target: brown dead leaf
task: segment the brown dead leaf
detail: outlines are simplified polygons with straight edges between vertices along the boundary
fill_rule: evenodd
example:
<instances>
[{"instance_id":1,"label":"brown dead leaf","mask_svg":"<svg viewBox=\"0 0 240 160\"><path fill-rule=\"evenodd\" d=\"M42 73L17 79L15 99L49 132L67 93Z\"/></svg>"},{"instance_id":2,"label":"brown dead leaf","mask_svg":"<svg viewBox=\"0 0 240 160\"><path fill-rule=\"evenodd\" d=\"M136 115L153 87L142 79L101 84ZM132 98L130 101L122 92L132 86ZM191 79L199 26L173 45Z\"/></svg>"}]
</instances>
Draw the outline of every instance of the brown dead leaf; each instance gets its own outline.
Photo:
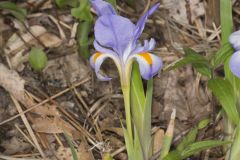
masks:
<instances>
[{"instance_id":1,"label":"brown dead leaf","mask_svg":"<svg viewBox=\"0 0 240 160\"><path fill-rule=\"evenodd\" d=\"M78 152L78 159L81 160L94 160L93 154L92 153L90 149L89 151L88 145L86 143L82 142L81 143L77 150Z\"/></svg>"},{"instance_id":2,"label":"brown dead leaf","mask_svg":"<svg viewBox=\"0 0 240 160\"><path fill-rule=\"evenodd\" d=\"M94 159L93 155L91 151L89 151L88 146L86 143L82 142L81 143L77 149L75 150L77 154L78 160L94 160ZM71 149L67 147L60 146L57 151L56 155L59 160L71 160L73 159Z\"/></svg>"},{"instance_id":3,"label":"brown dead leaf","mask_svg":"<svg viewBox=\"0 0 240 160\"><path fill-rule=\"evenodd\" d=\"M75 129L71 127L70 126L68 123L63 120L59 118L35 118L31 121L33 122L32 128L37 132L52 134L60 133L67 132L71 137L73 134L73 132Z\"/></svg>"},{"instance_id":4,"label":"brown dead leaf","mask_svg":"<svg viewBox=\"0 0 240 160\"><path fill-rule=\"evenodd\" d=\"M32 146L30 146L32 145L28 143L23 141L22 139L18 138L15 136L10 139L3 140L2 144L1 142L1 147L3 147L5 149L4 154L12 154L19 153L23 152L27 150L30 150Z\"/></svg>"},{"instance_id":5,"label":"brown dead leaf","mask_svg":"<svg viewBox=\"0 0 240 160\"><path fill-rule=\"evenodd\" d=\"M21 34L21 35L22 39L19 36L18 38L17 34L13 34L8 41L6 45L5 50L4 48L6 54L15 53L20 50L24 48L26 48L26 47L23 41L21 40L23 39L25 42L30 43L28 42L33 42L34 38L28 31L27 33ZM46 33L46 29L44 27L40 26L33 26L29 28L30 32L36 37L38 37L43 34Z\"/></svg>"},{"instance_id":6,"label":"brown dead leaf","mask_svg":"<svg viewBox=\"0 0 240 160\"><path fill-rule=\"evenodd\" d=\"M70 148L66 148L62 146L60 146L57 151L56 155L59 160L72 160L73 159L72 155L71 150Z\"/></svg>"},{"instance_id":7,"label":"brown dead leaf","mask_svg":"<svg viewBox=\"0 0 240 160\"><path fill-rule=\"evenodd\" d=\"M55 133L53 134L59 133L63 133L63 131L57 124L53 119L47 118L35 118L34 117L33 122L32 128L37 132L46 133L50 134L51 132L52 134Z\"/></svg>"},{"instance_id":8,"label":"brown dead leaf","mask_svg":"<svg viewBox=\"0 0 240 160\"><path fill-rule=\"evenodd\" d=\"M60 38L53 34L49 33L45 33L39 37L40 41L46 46L44 47L49 47L49 48L53 47L57 47L61 44L62 40Z\"/></svg>"},{"instance_id":9,"label":"brown dead leaf","mask_svg":"<svg viewBox=\"0 0 240 160\"><path fill-rule=\"evenodd\" d=\"M160 129L154 134L153 139L153 154L155 154L159 152L161 150L163 142L164 134L164 130Z\"/></svg>"},{"instance_id":10,"label":"brown dead leaf","mask_svg":"<svg viewBox=\"0 0 240 160\"><path fill-rule=\"evenodd\" d=\"M1 86L12 95L18 100L22 102L25 98L24 97L24 85L25 81L20 77L16 71L8 69L7 67L0 63L0 86Z\"/></svg>"}]
</instances>

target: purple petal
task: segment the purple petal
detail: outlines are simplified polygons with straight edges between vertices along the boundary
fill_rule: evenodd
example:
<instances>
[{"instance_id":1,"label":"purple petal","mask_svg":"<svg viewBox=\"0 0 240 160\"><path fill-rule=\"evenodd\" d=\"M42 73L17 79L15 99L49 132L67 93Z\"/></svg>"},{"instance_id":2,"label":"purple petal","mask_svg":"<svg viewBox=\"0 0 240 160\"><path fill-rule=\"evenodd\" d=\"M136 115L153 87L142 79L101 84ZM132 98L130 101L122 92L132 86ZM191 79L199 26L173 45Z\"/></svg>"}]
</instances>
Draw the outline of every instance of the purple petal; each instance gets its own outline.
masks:
<instances>
[{"instance_id":1,"label":"purple petal","mask_svg":"<svg viewBox=\"0 0 240 160\"><path fill-rule=\"evenodd\" d=\"M96 22L94 30L95 30L95 35L96 41L102 45L102 46L111 48L120 55L122 55L123 52L128 45L130 40L133 36L135 25L128 19L120 16L114 15L104 15L99 18L98 19Z\"/></svg>"},{"instance_id":2,"label":"purple petal","mask_svg":"<svg viewBox=\"0 0 240 160\"><path fill-rule=\"evenodd\" d=\"M138 44L134 50L133 49L132 54L136 54L144 52L147 52L153 50L156 44L156 41L152 38L151 37L150 41L145 40L144 42L144 46L142 46Z\"/></svg>"},{"instance_id":3,"label":"purple petal","mask_svg":"<svg viewBox=\"0 0 240 160\"><path fill-rule=\"evenodd\" d=\"M115 54L111 49L105 48L99 44L97 44L99 43L95 40L93 44L96 51L103 53L106 53Z\"/></svg>"},{"instance_id":4,"label":"purple petal","mask_svg":"<svg viewBox=\"0 0 240 160\"><path fill-rule=\"evenodd\" d=\"M161 69L163 65L162 61L158 56L148 53L143 53L139 54L135 54L134 57L135 57L137 62L138 62L140 70L140 73L143 78L143 79L148 80L157 74L160 69Z\"/></svg>"},{"instance_id":5,"label":"purple petal","mask_svg":"<svg viewBox=\"0 0 240 160\"><path fill-rule=\"evenodd\" d=\"M236 51L238 52L235 52L232 56L230 60L229 67L230 65L230 69L234 75L240 78L240 51Z\"/></svg>"},{"instance_id":6,"label":"purple petal","mask_svg":"<svg viewBox=\"0 0 240 160\"><path fill-rule=\"evenodd\" d=\"M134 35L134 42L136 42L136 41L140 36L142 33L145 26L145 23L148 17L154 13L158 8L160 4L161 3L158 3L155 5L142 16L138 21L136 25L136 27Z\"/></svg>"},{"instance_id":7,"label":"purple petal","mask_svg":"<svg viewBox=\"0 0 240 160\"><path fill-rule=\"evenodd\" d=\"M98 52L98 53L93 54L90 58L90 64L95 70L96 75L98 78L99 79L102 81L108 81L112 79L110 77L106 77L102 75L99 73L100 69L101 66L105 59L109 58L106 54L102 54Z\"/></svg>"},{"instance_id":8,"label":"purple petal","mask_svg":"<svg viewBox=\"0 0 240 160\"><path fill-rule=\"evenodd\" d=\"M95 11L97 12L98 16L107 15L116 15L116 12L112 5L102 0L92 0L91 3Z\"/></svg>"},{"instance_id":9,"label":"purple petal","mask_svg":"<svg viewBox=\"0 0 240 160\"><path fill-rule=\"evenodd\" d=\"M240 30L235 32L234 32L230 35L229 40L230 43L232 44L233 48L237 49L235 50L240 50Z\"/></svg>"}]
</instances>

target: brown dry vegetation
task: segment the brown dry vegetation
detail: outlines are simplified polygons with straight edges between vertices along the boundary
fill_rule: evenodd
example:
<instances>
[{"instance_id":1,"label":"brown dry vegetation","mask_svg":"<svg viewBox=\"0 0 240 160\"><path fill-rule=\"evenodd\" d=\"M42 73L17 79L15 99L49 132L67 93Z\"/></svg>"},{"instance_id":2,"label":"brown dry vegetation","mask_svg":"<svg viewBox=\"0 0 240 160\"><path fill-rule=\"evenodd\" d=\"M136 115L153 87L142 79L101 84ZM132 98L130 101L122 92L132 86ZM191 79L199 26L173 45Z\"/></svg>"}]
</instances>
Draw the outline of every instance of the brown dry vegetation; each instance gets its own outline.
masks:
<instances>
[{"instance_id":1,"label":"brown dry vegetation","mask_svg":"<svg viewBox=\"0 0 240 160\"><path fill-rule=\"evenodd\" d=\"M87 61L80 58L77 52L75 37L77 21L71 15L69 9L58 9L51 0L40 1L36 0L11 0L19 5L28 9L26 27L20 23L6 12L0 12L0 104L0 159L28 158L63 159L71 160L71 150L62 133L65 132L74 139L74 145L81 160L101 159L105 153L111 153L115 159L126 159L126 155L120 121L124 116L123 101L119 84L118 76L112 62L105 63L102 70L114 79L109 82L99 82ZM208 57L212 56L219 47L221 29L219 25L219 2L207 0L162 0L160 9L148 20L142 39L152 37L157 40L157 46L153 52L163 58L165 68L183 56L182 46L187 46ZM154 95L152 113L153 130L156 141L161 141L161 132L166 129L172 109L176 108L177 112L173 148L185 134L202 119L209 118L211 122L208 127L199 133L198 139L218 139L224 137L222 122L217 116L219 108L206 86L206 79L195 72L190 65L183 68L167 72L163 70L154 80ZM30 46L37 46L43 48L49 59L47 66L42 73L34 72L29 65L27 59ZM135 22L144 10L149 7L149 3L143 0L138 4L136 12L122 1L118 1L119 14L129 17ZM224 154L221 148L217 148L202 153L192 158L197 160L208 159L223 159ZM236 1L233 4L234 17L236 28L240 23L240 3ZM151 4L158 2L153 0ZM93 54L94 49L90 47ZM221 67L218 72L221 74Z\"/></svg>"}]
</instances>

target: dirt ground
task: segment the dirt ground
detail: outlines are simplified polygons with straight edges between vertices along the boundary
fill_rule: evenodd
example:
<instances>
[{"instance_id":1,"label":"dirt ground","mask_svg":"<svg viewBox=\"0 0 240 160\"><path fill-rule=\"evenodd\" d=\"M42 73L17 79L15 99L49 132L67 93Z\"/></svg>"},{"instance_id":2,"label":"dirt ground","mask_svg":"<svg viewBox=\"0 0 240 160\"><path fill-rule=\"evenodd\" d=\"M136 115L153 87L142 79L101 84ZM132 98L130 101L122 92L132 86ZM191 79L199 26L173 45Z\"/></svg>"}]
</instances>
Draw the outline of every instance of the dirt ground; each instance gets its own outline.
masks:
<instances>
[{"instance_id":1,"label":"dirt ground","mask_svg":"<svg viewBox=\"0 0 240 160\"><path fill-rule=\"evenodd\" d=\"M75 34L78 22L71 16L69 8L58 9L52 0L46 0L41 4L36 0L11 0L21 6L27 8L28 12L27 19L24 26L6 12L0 10L0 143L0 159L29 158L39 158L43 153L48 159L71 160L71 151L63 133L64 131L74 139L74 145L81 160L94 159L100 159L105 153L110 152L116 159L125 160L126 154L120 120L124 120L124 110L119 79L116 68L111 61L103 64L102 71L113 78L110 82L102 82L97 79L87 60L80 57L78 53ZM142 39L153 37L157 42L157 46L153 52L164 60L164 68L154 79L154 87L152 115L153 132L157 134L159 130L166 130L171 112L175 108L177 112L173 143L172 148L181 140L184 135L201 120L209 118L210 124L198 134L198 139L220 139L224 136L222 120L216 117L220 108L206 86L206 78L196 73L190 65L182 68L170 71L164 71L168 66L183 57L183 47L187 46L208 57L215 53L220 46L219 5L219 1L201 0L162 0L160 8L147 22ZM42 72L34 72L28 62L28 56L31 46L36 46L44 49L49 60L47 65ZM119 14L131 18L134 23L148 6L147 1L141 0L135 10L131 8L123 1L117 1ZM201 153L190 159L201 160L207 156L212 160L219 160L224 158L223 148L216 148ZM236 30L240 25L240 1L233 1L233 7L234 21ZM95 53L92 45L90 53ZM219 67L219 75L223 68ZM153 0L151 4L158 2Z\"/></svg>"}]
</instances>

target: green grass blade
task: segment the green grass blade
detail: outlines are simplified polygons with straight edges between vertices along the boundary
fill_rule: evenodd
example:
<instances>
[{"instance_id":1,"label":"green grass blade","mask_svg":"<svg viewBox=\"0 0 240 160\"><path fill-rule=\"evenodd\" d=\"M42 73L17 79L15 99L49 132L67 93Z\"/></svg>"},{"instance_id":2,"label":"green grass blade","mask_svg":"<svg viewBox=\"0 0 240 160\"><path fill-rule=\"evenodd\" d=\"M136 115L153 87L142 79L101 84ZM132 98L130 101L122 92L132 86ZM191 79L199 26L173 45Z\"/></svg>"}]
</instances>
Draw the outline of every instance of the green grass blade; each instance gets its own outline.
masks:
<instances>
[{"instance_id":1,"label":"green grass blade","mask_svg":"<svg viewBox=\"0 0 240 160\"><path fill-rule=\"evenodd\" d=\"M142 134L143 151L145 156L146 156L145 159L149 159L152 155L151 156L152 151L152 147L151 142L152 144L151 137L151 115L152 103L153 85L153 79L149 79L147 85L146 96L144 109L143 118L143 129L141 134Z\"/></svg>"},{"instance_id":2,"label":"green grass blade","mask_svg":"<svg viewBox=\"0 0 240 160\"><path fill-rule=\"evenodd\" d=\"M198 128L196 127L190 131L183 139L178 145L177 148L177 150L181 152L182 151L189 145L193 143L194 142L195 142L198 132Z\"/></svg>"},{"instance_id":3,"label":"green grass blade","mask_svg":"<svg viewBox=\"0 0 240 160\"><path fill-rule=\"evenodd\" d=\"M72 153L73 159L74 160L78 160L77 154L71 139L69 135L64 131L64 133L63 133L66 139L68 144L70 147Z\"/></svg>"},{"instance_id":4,"label":"green grass blade","mask_svg":"<svg viewBox=\"0 0 240 160\"><path fill-rule=\"evenodd\" d=\"M211 65L205 57L199 54L193 50L189 48L185 47L184 49L185 55L185 57L179 60L175 63L166 69L165 70L167 71L182 67L188 64L192 64L195 69L200 73L205 76L210 77L211 75Z\"/></svg>"},{"instance_id":5,"label":"green grass blade","mask_svg":"<svg viewBox=\"0 0 240 160\"><path fill-rule=\"evenodd\" d=\"M222 32L221 33L222 38L221 40L222 44L224 44L228 42L229 35L232 33L233 29L232 11L232 1L230 0L220 0L220 13L221 29Z\"/></svg>"},{"instance_id":6,"label":"green grass blade","mask_svg":"<svg viewBox=\"0 0 240 160\"><path fill-rule=\"evenodd\" d=\"M235 98L232 85L230 84L228 80L225 80L218 78L214 79L209 80L208 85L208 86L212 91L215 96L216 96L218 100L221 104L229 119L231 119L232 122L237 125L239 120L239 117L237 109L235 103Z\"/></svg>"},{"instance_id":7,"label":"green grass blade","mask_svg":"<svg viewBox=\"0 0 240 160\"><path fill-rule=\"evenodd\" d=\"M207 140L205 141L196 142L194 143L189 145L181 152L181 156L183 159L198 153L204 150L206 150L212 148L221 146L227 144L232 143L228 141L223 141L211 140Z\"/></svg>"},{"instance_id":8,"label":"green grass blade","mask_svg":"<svg viewBox=\"0 0 240 160\"><path fill-rule=\"evenodd\" d=\"M15 4L11 2L3 1L4 2L0 2L0 9L4 9L7 10L15 17L19 20L23 22L25 20L27 13L26 9L19 7Z\"/></svg>"},{"instance_id":9,"label":"green grass blade","mask_svg":"<svg viewBox=\"0 0 240 160\"><path fill-rule=\"evenodd\" d=\"M232 47L233 46L229 43L225 43L218 51L214 57L213 56L212 62L213 68L215 68L219 66L219 65L224 63L232 54L234 50Z\"/></svg>"},{"instance_id":10,"label":"green grass blade","mask_svg":"<svg viewBox=\"0 0 240 160\"><path fill-rule=\"evenodd\" d=\"M239 146L240 138L240 122L235 130L235 136L233 140L233 143L231 147L230 158L231 160L235 160L239 159L240 155L240 144Z\"/></svg>"}]
</instances>

